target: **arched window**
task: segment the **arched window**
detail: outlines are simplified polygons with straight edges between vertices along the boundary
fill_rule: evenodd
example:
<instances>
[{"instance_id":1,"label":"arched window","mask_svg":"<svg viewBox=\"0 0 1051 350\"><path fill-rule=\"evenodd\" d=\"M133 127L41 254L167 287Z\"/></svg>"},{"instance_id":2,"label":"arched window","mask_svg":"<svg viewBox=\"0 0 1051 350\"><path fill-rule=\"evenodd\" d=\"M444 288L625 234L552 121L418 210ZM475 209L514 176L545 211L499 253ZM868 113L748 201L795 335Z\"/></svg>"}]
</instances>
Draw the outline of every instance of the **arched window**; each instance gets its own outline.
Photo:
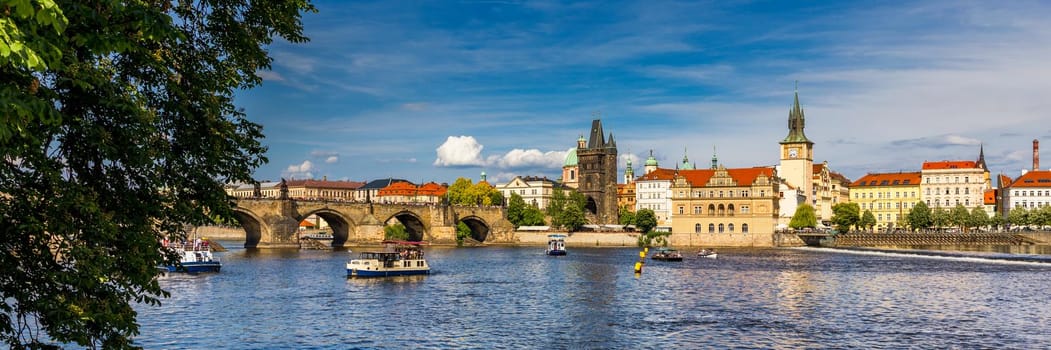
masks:
<instances>
[{"instance_id":1,"label":"arched window","mask_svg":"<svg viewBox=\"0 0 1051 350\"><path fill-rule=\"evenodd\" d=\"M748 233L748 224L746 223L741 225L741 229L742 233Z\"/></svg>"},{"instance_id":2,"label":"arched window","mask_svg":"<svg viewBox=\"0 0 1051 350\"><path fill-rule=\"evenodd\" d=\"M719 233L723 233L724 231L724 224L719 224L718 227L718 231Z\"/></svg>"},{"instance_id":3,"label":"arched window","mask_svg":"<svg viewBox=\"0 0 1051 350\"><path fill-rule=\"evenodd\" d=\"M733 204L729 204L728 207L728 215L730 216L734 216L734 210L735 212L734 206ZM731 231L732 233L732 228Z\"/></svg>"},{"instance_id":4,"label":"arched window","mask_svg":"<svg viewBox=\"0 0 1051 350\"><path fill-rule=\"evenodd\" d=\"M735 232L734 231L734 224L730 223L729 225L728 223L728 231L731 233Z\"/></svg>"},{"instance_id":5,"label":"arched window","mask_svg":"<svg viewBox=\"0 0 1051 350\"><path fill-rule=\"evenodd\" d=\"M701 233L701 224L697 223L696 225L695 223L695 233Z\"/></svg>"},{"instance_id":6,"label":"arched window","mask_svg":"<svg viewBox=\"0 0 1051 350\"><path fill-rule=\"evenodd\" d=\"M725 215L725 208L723 204L720 204L718 207L718 214L721 216Z\"/></svg>"},{"instance_id":7,"label":"arched window","mask_svg":"<svg viewBox=\"0 0 1051 350\"><path fill-rule=\"evenodd\" d=\"M708 207L708 215L713 216L716 214L716 210L714 204L710 204Z\"/></svg>"},{"instance_id":8,"label":"arched window","mask_svg":"<svg viewBox=\"0 0 1051 350\"><path fill-rule=\"evenodd\" d=\"M715 225L713 224L709 224L709 233L714 233L715 231Z\"/></svg>"}]
</instances>

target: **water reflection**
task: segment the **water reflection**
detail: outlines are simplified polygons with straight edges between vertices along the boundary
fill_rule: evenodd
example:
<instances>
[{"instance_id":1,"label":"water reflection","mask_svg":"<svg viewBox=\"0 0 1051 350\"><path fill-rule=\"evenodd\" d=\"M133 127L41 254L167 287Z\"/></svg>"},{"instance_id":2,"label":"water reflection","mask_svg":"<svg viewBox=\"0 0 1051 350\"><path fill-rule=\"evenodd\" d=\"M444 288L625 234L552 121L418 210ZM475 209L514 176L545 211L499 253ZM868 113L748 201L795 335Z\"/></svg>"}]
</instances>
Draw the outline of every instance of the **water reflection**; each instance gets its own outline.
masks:
<instances>
[{"instance_id":1,"label":"water reflection","mask_svg":"<svg viewBox=\"0 0 1051 350\"><path fill-rule=\"evenodd\" d=\"M427 247L426 252L433 274L372 279L346 277L347 252L233 249L223 255L224 269L220 274L164 276L159 282L173 294L160 308L138 307L143 328L136 342L147 348L655 348L1051 348L1051 337L1042 331L1051 313L1051 297L1032 288L1051 283L1051 264L988 264L970 260L930 259L888 254L848 254L834 251L755 249L721 250L719 259L701 259L689 255L682 263L649 262L637 278L632 269L638 249L572 249L566 257L547 257L542 249L493 247L474 249Z\"/></svg>"}]
</instances>

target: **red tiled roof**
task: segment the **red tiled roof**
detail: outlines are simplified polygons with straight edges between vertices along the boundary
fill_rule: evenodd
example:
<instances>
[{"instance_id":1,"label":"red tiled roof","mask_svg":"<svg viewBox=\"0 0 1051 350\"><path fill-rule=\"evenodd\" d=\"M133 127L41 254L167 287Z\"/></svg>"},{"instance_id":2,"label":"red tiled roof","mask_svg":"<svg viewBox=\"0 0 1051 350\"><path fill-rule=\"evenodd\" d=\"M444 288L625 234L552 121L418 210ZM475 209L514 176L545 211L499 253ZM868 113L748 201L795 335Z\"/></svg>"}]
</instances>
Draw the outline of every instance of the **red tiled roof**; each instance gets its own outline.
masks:
<instances>
[{"instance_id":1,"label":"red tiled roof","mask_svg":"<svg viewBox=\"0 0 1051 350\"><path fill-rule=\"evenodd\" d=\"M1013 181L1009 176L1002 174L999 175L999 184L997 184L1001 187L1010 187L1010 186Z\"/></svg>"},{"instance_id":2,"label":"red tiled roof","mask_svg":"<svg viewBox=\"0 0 1051 350\"><path fill-rule=\"evenodd\" d=\"M854 182L850 184L850 188L858 187L881 186L905 186L920 185L921 181L921 172L900 172L898 173L871 173L866 175Z\"/></svg>"},{"instance_id":3,"label":"red tiled roof","mask_svg":"<svg viewBox=\"0 0 1051 350\"><path fill-rule=\"evenodd\" d=\"M841 183L845 185L848 185L853 182L848 178L841 174L836 172L830 172L830 177L833 179L838 179Z\"/></svg>"},{"instance_id":4,"label":"red tiled roof","mask_svg":"<svg viewBox=\"0 0 1051 350\"><path fill-rule=\"evenodd\" d=\"M975 161L939 161L937 162L924 162L922 168L924 170L956 169L969 169L978 168L978 167Z\"/></svg>"},{"instance_id":5,"label":"red tiled roof","mask_svg":"<svg viewBox=\"0 0 1051 350\"><path fill-rule=\"evenodd\" d=\"M987 205L994 205L996 202L996 190L992 189L984 191L984 204Z\"/></svg>"},{"instance_id":6,"label":"red tiled roof","mask_svg":"<svg viewBox=\"0 0 1051 350\"><path fill-rule=\"evenodd\" d=\"M637 181L643 181L666 180L670 181L674 179L675 174L676 170L672 169L658 168L651 172L642 176L638 177Z\"/></svg>"},{"instance_id":7,"label":"red tiled roof","mask_svg":"<svg viewBox=\"0 0 1051 350\"><path fill-rule=\"evenodd\" d=\"M761 174L771 178L773 172L773 168L767 167L754 167L752 168L740 168L726 169L728 175L736 181L738 186L747 186L752 184ZM717 170L709 169L699 169L695 170L679 170L678 174L682 176L694 187L698 187L705 186L714 175Z\"/></svg>"},{"instance_id":8,"label":"red tiled roof","mask_svg":"<svg viewBox=\"0 0 1051 350\"><path fill-rule=\"evenodd\" d=\"M1051 171L1030 171L1011 182L1009 187L1013 188L1024 187L1051 187Z\"/></svg>"}]
</instances>

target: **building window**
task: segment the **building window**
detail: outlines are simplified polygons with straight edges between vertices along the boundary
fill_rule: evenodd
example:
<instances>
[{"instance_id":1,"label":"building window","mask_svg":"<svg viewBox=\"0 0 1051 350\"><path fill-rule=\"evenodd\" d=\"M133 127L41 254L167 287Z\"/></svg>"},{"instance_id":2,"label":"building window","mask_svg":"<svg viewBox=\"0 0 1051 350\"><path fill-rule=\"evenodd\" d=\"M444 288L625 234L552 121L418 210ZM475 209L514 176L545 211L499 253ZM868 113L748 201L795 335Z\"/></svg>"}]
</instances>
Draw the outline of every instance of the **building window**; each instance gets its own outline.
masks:
<instances>
[{"instance_id":1,"label":"building window","mask_svg":"<svg viewBox=\"0 0 1051 350\"><path fill-rule=\"evenodd\" d=\"M680 215L684 214L684 206L679 206L678 209L678 214L680 214Z\"/></svg>"},{"instance_id":2,"label":"building window","mask_svg":"<svg viewBox=\"0 0 1051 350\"><path fill-rule=\"evenodd\" d=\"M744 233L748 233L748 224L746 223L741 225L741 232Z\"/></svg>"},{"instance_id":3,"label":"building window","mask_svg":"<svg viewBox=\"0 0 1051 350\"><path fill-rule=\"evenodd\" d=\"M697 223L696 225L695 223L695 233L701 233L701 224Z\"/></svg>"},{"instance_id":4,"label":"building window","mask_svg":"<svg viewBox=\"0 0 1051 350\"><path fill-rule=\"evenodd\" d=\"M740 212L743 214L748 214L749 212L749 206L745 205L742 205L740 208Z\"/></svg>"},{"instance_id":5,"label":"building window","mask_svg":"<svg viewBox=\"0 0 1051 350\"><path fill-rule=\"evenodd\" d=\"M728 232L733 233L734 231L734 226L731 222L729 225L728 223Z\"/></svg>"},{"instance_id":6,"label":"building window","mask_svg":"<svg viewBox=\"0 0 1051 350\"><path fill-rule=\"evenodd\" d=\"M710 204L708 207L708 215L713 216L716 214L716 210L714 204Z\"/></svg>"},{"instance_id":7,"label":"building window","mask_svg":"<svg viewBox=\"0 0 1051 350\"><path fill-rule=\"evenodd\" d=\"M734 216L734 206L733 204L729 204L727 210L728 215L730 216ZM731 231L732 233L732 230Z\"/></svg>"},{"instance_id":8,"label":"building window","mask_svg":"<svg viewBox=\"0 0 1051 350\"><path fill-rule=\"evenodd\" d=\"M718 232L720 233L724 233L724 224L719 224L718 227Z\"/></svg>"},{"instance_id":9,"label":"building window","mask_svg":"<svg viewBox=\"0 0 1051 350\"><path fill-rule=\"evenodd\" d=\"M720 204L718 207L718 215L723 216L725 215L725 208L723 204Z\"/></svg>"},{"instance_id":10,"label":"building window","mask_svg":"<svg viewBox=\"0 0 1051 350\"><path fill-rule=\"evenodd\" d=\"M693 209L693 214L698 215L700 215L702 212L702 207L700 206L694 206Z\"/></svg>"},{"instance_id":11,"label":"building window","mask_svg":"<svg viewBox=\"0 0 1051 350\"><path fill-rule=\"evenodd\" d=\"M709 224L709 233L714 233L715 231L715 225L713 224Z\"/></svg>"}]
</instances>

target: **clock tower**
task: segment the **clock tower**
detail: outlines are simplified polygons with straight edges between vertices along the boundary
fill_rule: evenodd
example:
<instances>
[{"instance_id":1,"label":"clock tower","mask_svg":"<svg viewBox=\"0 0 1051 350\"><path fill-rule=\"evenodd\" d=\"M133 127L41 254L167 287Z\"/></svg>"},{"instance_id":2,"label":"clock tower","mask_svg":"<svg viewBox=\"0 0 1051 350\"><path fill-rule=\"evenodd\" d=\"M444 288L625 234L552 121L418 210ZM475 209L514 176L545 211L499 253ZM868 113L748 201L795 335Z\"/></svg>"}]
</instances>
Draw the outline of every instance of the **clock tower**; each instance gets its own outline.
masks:
<instances>
[{"instance_id":1,"label":"clock tower","mask_svg":"<svg viewBox=\"0 0 1051 350\"><path fill-rule=\"evenodd\" d=\"M795 93L794 104L790 111L788 121L789 133L787 137L780 142L780 168L778 175L793 187L798 188L806 199L805 202L813 205L812 200L814 196L812 180L813 172L813 147L814 143L807 138L804 133L805 118L803 110L800 105L798 95L798 89Z\"/></svg>"}]
</instances>

